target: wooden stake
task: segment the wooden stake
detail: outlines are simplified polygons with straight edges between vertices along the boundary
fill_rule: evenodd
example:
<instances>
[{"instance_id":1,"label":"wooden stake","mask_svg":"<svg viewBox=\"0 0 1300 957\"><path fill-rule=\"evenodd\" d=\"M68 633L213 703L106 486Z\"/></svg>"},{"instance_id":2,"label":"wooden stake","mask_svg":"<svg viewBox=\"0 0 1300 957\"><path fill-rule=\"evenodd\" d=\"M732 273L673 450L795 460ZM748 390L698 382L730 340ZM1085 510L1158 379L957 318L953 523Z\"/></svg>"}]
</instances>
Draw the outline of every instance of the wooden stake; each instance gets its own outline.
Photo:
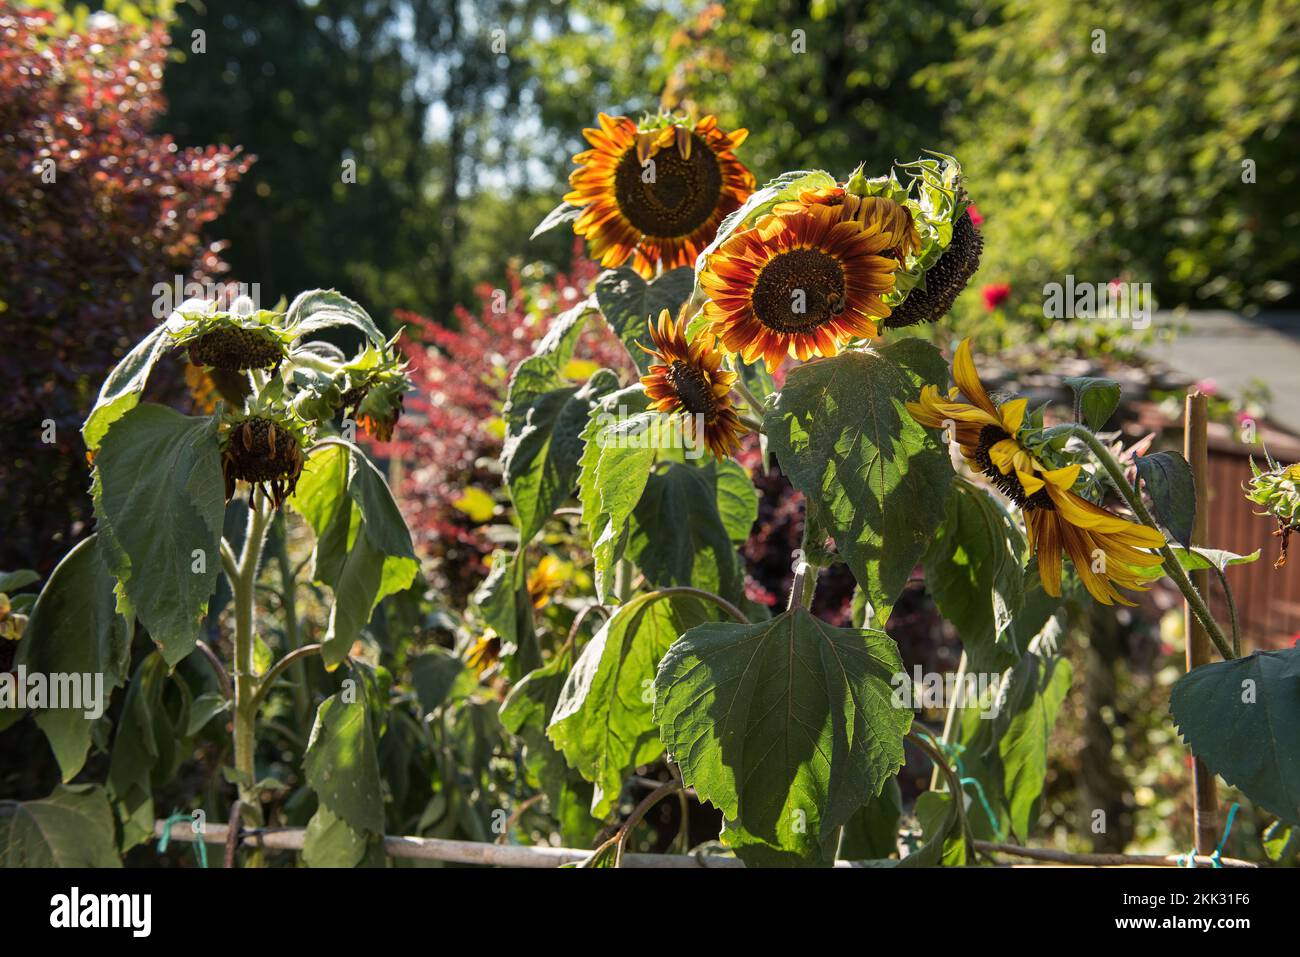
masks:
<instances>
[{"instance_id":1,"label":"wooden stake","mask_svg":"<svg viewBox=\"0 0 1300 957\"><path fill-rule=\"evenodd\" d=\"M1191 542L1195 546L1208 547L1208 517L1209 499L1207 443L1208 397L1197 390L1186 396L1185 416L1184 455L1190 466L1195 485L1196 510ZM1193 756L1192 777L1194 813L1195 847L1198 855L1210 855L1217 846L1219 829L1218 797L1215 776L1200 758ZM1211 643L1207 633L1184 600L1185 642L1185 659L1188 672L1211 661ZM1209 595L1209 571L1203 570L1188 573L1193 585L1202 596Z\"/></svg>"}]
</instances>

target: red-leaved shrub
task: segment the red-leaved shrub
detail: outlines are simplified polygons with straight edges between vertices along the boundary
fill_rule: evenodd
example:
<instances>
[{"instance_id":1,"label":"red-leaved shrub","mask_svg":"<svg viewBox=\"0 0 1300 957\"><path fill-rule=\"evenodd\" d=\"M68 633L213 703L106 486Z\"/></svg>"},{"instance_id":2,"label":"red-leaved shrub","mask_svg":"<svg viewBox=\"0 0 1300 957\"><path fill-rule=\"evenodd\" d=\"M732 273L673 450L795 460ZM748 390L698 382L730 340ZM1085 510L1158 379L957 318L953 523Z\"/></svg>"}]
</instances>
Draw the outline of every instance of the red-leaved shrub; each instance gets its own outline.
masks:
<instances>
[{"instance_id":1,"label":"red-leaved shrub","mask_svg":"<svg viewBox=\"0 0 1300 957\"><path fill-rule=\"evenodd\" d=\"M203 243L200 228L220 214L250 160L231 148L181 149L168 137L149 132L165 105L160 91L167 50L166 29L110 25L62 34L51 11L24 11L0 1L0 307L6 342L0 353L0 425L7 439L0 461L0 497L5 503L5 535L0 538L0 568L35 566L46 572L89 515L88 474L78 430L106 373L154 323L152 287L180 276L204 280L225 271L216 246Z\"/></svg>"}]
</instances>

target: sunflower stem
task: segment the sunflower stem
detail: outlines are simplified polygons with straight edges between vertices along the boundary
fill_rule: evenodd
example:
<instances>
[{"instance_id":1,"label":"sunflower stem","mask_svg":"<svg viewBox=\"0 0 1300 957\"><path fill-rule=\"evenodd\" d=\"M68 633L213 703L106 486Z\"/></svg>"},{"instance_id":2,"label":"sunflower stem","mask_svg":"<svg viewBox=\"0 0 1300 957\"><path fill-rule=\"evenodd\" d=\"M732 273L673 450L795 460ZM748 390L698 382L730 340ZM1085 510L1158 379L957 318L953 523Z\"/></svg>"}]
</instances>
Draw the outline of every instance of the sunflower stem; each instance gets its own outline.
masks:
<instances>
[{"instance_id":1,"label":"sunflower stem","mask_svg":"<svg viewBox=\"0 0 1300 957\"><path fill-rule=\"evenodd\" d=\"M1225 660L1231 660L1236 656L1227 638L1209 610L1203 597L1191 582L1176 555L1166 541L1158 550L1164 560L1165 573L1173 581L1187 601L1189 608L1205 628L1211 640ZM1071 425L1071 433L1082 440L1106 471L1112 482L1140 522L1159 531L1159 527L1137 491L1126 479L1124 471L1108 448L1085 426Z\"/></svg>"}]
</instances>

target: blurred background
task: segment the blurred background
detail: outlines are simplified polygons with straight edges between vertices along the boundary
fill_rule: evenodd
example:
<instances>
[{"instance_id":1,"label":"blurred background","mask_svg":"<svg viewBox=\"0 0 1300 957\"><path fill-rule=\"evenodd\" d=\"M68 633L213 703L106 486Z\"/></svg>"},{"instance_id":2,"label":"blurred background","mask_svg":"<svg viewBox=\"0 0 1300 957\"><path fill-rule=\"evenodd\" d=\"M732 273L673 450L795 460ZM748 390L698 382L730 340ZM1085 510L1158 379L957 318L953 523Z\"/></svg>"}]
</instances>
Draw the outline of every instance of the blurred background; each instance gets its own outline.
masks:
<instances>
[{"instance_id":1,"label":"blurred background","mask_svg":"<svg viewBox=\"0 0 1300 957\"><path fill-rule=\"evenodd\" d=\"M154 323L155 284L177 277L258 282L263 305L314 287L332 287L359 301L391 332L404 325L422 402L381 449L424 558L434 605L462 609L479 580L505 505L496 471L498 411L510 368L597 273L565 228L527 238L564 192L572 157L597 114L692 110L751 133L738 155L762 183L788 169L825 168L843 178L862 162L874 176L931 148L961 159L985 239L983 265L947 322L927 333L945 347L971 334L1000 384L1069 407L1064 375L1105 375L1123 381L1125 400L1110 426L1125 440L1177 447L1183 395L1192 384L1213 395L1211 538L1216 546L1265 558L1231 570L1248 640L1259 648L1293 642L1300 629L1300 578L1272 567L1271 527L1238 494L1250 455L1300 460L1300 333L1296 281L1300 276L1300 3L1290 0L1184 3L1173 0L937 0L588 3L583 0L239 0L84 4L52 1L1 5L0 314L3 324L0 568L49 569L89 528L88 476L77 431L105 373ZM1050 778L1046 825L1063 829L1080 807L1114 807L1122 828L1093 840L1096 848L1186 846L1165 824L1185 799L1183 754L1163 712L1168 686L1181 670L1176 601L1158 591L1138 614L1102 612L1072 622L1088 692L1071 696ZM798 543L800 507L782 476L770 472L748 557L752 597L768 601L788 586L789 552ZM1045 316L1043 285L1066 280L1148 284L1159 309L1146 327L1111 316L1059 321ZM952 669L958 648L918 581L889 628L930 666ZM820 614L846 616L851 585L842 574L819 592ZM46 156L60 157L58 190L32 173ZM176 367L160 387L184 396L187 370ZM506 291L507 310L488 308L494 290Z\"/></svg>"}]
</instances>

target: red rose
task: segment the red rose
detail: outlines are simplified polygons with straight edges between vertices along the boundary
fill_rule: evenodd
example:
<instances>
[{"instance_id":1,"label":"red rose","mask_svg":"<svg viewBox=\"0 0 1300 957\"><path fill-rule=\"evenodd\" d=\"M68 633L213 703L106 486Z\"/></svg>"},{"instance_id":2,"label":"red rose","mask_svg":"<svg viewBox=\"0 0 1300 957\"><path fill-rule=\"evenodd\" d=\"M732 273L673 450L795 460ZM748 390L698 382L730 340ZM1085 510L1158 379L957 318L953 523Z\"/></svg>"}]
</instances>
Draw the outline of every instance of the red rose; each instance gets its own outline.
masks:
<instances>
[{"instance_id":1,"label":"red rose","mask_svg":"<svg viewBox=\"0 0 1300 957\"><path fill-rule=\"evenodd\" d=\"M1008 299L1012 290L1009 284L1002 283L1000 284L986 284L981 291L987 311L994 311Z\"/></svg>"}]
</instances>

